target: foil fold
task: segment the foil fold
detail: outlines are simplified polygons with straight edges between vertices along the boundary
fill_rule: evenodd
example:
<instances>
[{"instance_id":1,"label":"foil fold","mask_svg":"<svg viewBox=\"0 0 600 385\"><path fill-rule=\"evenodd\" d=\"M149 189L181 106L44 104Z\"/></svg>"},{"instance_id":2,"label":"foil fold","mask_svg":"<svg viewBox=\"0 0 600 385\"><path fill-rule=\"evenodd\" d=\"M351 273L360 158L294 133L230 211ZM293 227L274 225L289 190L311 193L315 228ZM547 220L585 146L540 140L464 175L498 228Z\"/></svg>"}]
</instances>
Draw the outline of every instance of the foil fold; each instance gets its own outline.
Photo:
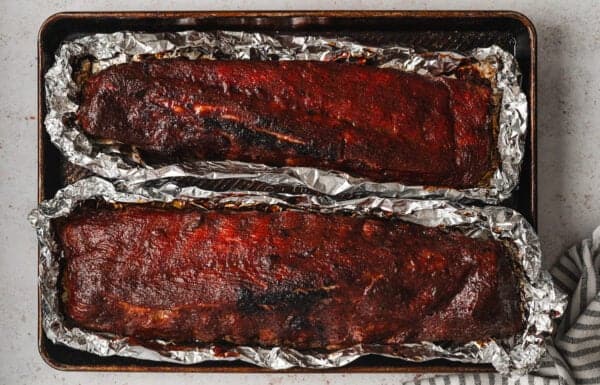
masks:
<instances>
[{"instance_id":1,"label":"foil fold","mask_svg":"<svg viewBox=\"0 0 600 385\"><path fill-rule=\"evenodd\" d=\"M480 187L460 190L436 187L409 186L398 183L378 183L339 172L306 167L271 167L263 165L228 161L211 162L201 161L179 165L189 172L194 171L194 175L211 180L239 178L286 186L304 187L318 193L336 196L363 196L371 194L400 198L441 198L453 200L478 200L491 204L495 204L509 197L518 183L520 169L524 154L525 133L527 126L527 100L520 88L520 72L514 56L497 46L478 48L463 54L452 52L420 52L412 48L393 46L376 47L363 45L341 38L327 38L316 36L295 36L223 31L211 32L186 31L174 33L144 33L122 32L84 36L62 44L56 55L54 64L45 75L46 102L48 109L44 125L52 141L70 162L87 168L103 177L120 180L146 180L165 173L159 165L148 165L132 147L103 143L90 139L80 130L74 118L77 111L80 86L74 76L82 60L92 58L90 72L96 72L113 65L142 59L149 55L163 58L183 56L194 59L312 60L357 62L433 76L452 76L466 65L476 65L482 75L491 81L495 97L499 99L498 141L499 165L490 178L489 183Z\"/></svg>"},{"instance_id":2,"label":"foil fold","mask_svg":"<svg viewBox=\"0 0 600 385\"><path fill-rule=\"evenodd\" d=\"M185 173L178 173L171 170L170 175L157 179L126 184L115 184L99 177L83 179L60 190L53 199L42 202L29 216L40 242L39 283L41 292L42 326L48 338L53 342L102 356L119 356L183 364L193 364L209 360L239 360L275 370L297 367L323 369L344 366L364 355L375 354L417 362L441 358L468 363L491 363L500 373L523 374L535 368L545 350L544 338L553 332L553 320L562 314L566 306L566 296L555 288L549 274L542 269L539 240L532 228L523 217L512 209L501 207L472 207L444 200L430 200L386 198L373 196L341 200L322 195L248 191L222 192L200 187L202 180ZM262 348L264 347L204 345L177 347L166 341L152 341L151 345L142 346L125 338L105 333L92 332L69 326L60 310L60 295L58 279L62 254L55 240L52 225L53 219L67 216L83 202L89 200L136 203L157 202L192 201L195 205L210 201L210 208L231 205L247 207L273 205L294 209L332 213L340 211L351 212L355 215L391 216L425 226L443 226L455 228L471 237L492 237L507 244L514 252L515 262L522 272L520 282L526 326L522 334L503 340L474 341L463 345L441 344L426 342L400 345L391 350L389 346L359 345L333 352L301 351L284 347Z\"/></svg>"}]
</instances>

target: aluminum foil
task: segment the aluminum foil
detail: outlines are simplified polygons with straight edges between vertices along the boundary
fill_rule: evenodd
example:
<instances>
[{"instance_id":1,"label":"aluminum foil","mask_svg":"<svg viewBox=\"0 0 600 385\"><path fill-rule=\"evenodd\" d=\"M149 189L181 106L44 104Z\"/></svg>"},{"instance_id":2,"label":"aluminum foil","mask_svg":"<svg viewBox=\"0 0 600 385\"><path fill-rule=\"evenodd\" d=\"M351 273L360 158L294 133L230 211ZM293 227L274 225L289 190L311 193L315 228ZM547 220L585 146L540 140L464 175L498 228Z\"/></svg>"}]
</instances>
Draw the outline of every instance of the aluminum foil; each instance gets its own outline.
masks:
<instances>
[{"instance_id":1,"label":"aluminum foil","mask_svg":"<svg viewBox=\"0 0 600 385\"><path fill-rule=\"evenodd\" d=\"M115 184L98 177L83 179L59 191L53 199L43 202L30 214L29 219L35 228L41 245L40 249L39 282L41 290L42 324L47 337L54 342L103 356L113 355L184 364L192 364L210 360L240 360L272 369L284 369L296 366L322 369L343 366L366 354L378 354L418 362L439 358L471 363L492 363L499 372L521 374L534 369L545 349L544 338L553 330L553 319L561 315L566 305L566 296L554 288L550 275L541 268L541 254L538 238L531 227L521 215L510 209L502 207L470 207L444 200L413 200L370 196L348 200L337 200L330 197L305 194L294 195L268 192L220 192L198 187L197 179L186 174L172 175L186 178L165 178L141 182L137 184ZM229 347L206 345L175 347L167 341L153 341L152 347L138 345L128 339L105 333L91 332L67 325L60 310L58 280L62 254L55 240L52 228L52 219L67 216L82 202L90 199L130 203L191 201L195 206L210 203L210 207L229 206L233 205L246 207L270 205L329 213L348 210L357 215L392 216L425 226L445 226L455 228L471 237L491 237L506 243L514 253L515 262L522 272L521 285L526 327L522 334L503 340L474 341L463 345L437 344L427 342L401 345L391 350L389 346L359 345L333 352L302 352L284 347L264 348L247 346Z\"/></svg>"},{"instance_id":2,"label":"aluminum foil","mask_svg":"<svg viewBox=\"0 0 600 385\"><path fill-rule=\"evenodd\" d=\"M315 36L270 36L259 33L229 32L221 31L212 33L187 31L186 32L154 34L123 32L85 36L62 44L56 55L55 63L45 75L46 102L48 109L45 125L52 141L72 163L85 167L102 176L113 179L147 180L164 174L159 165L148 165L132 147L91 140L80 129L74 119L78 106L79 85L75 78L83 59L91 59L89 70L94 73L112 65L141 59L149 54L162 58L183 56L194 59L310 60L359 62L432 76L454 76L456 72L468 66L490 80L499 104L498 139L499 165L485 186L462 190L417 186L408 186L397 183L376 183L339 172L303 167L270 167L263 165L227 161L215 162L196 162L180 166L200 177L211 179L241 178L291 186L304 186L316 192L336 196L363 196L375 193L381 196L411 198L434 198L479 200L493 204L507 198L518 183L520 168L524 152L524 143L527 124L527 100L520 88L520 73L514 56L496 46L478 48L463 54L451 52L433 52L423 53L411 48L392 46L375 47L362 45L342 38L334 39Z\"/></svg>"}]
</instances>

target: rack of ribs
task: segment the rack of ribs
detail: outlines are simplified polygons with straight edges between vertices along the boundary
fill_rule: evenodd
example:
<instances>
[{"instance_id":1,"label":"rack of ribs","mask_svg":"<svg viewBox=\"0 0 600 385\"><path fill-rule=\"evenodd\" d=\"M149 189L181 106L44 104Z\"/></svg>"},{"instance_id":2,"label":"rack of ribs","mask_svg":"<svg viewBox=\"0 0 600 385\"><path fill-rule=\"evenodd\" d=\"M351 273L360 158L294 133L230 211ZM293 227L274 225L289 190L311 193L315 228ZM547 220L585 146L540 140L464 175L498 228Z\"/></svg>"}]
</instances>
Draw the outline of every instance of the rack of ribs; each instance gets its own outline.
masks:
<instances>
[{"instance_id":1,"label":"rack of ribs","mask_svg":"<svg viewBox=\"0 0 600 385\"><path fill-rule=\"evenodd\" d=\"M268 211L231 209L165 208L133 204L120 207L85 208L56 223L59 242L64 251L65 267L62 279L64 310L70 321L88 330L109 332L142 340L165 339L181 343L228 343L257 346L285 346L301 349L337 349L361 343L391 345L421 341L448 341L457 343L514 335L523 328L519 291L508 246L495 240L471 238L451 229L426 227L393 219L301 212L292 210Z\"/></svg>"},{"instance_id":2,"label":"rack of ribs","mask_svg":"<svg viewBox=\"0 0 600 385\"><path fill-rule=\"evenodd\" d=\"M307 61L282 61L151 59L112 66L94 75L84 83L78 120L84 132L94 138L109 140L134 146L144 155L159 162L179 160L230 160L259 163L274 166L306 166L340 171L379 182L399 182L404 184L469 188L485 184L495 166L496 146L492 121L493 107L491 87L480 79L455 79L447 77L430 77L395 70L355 64Z\"/></svg>"}]
</instances>

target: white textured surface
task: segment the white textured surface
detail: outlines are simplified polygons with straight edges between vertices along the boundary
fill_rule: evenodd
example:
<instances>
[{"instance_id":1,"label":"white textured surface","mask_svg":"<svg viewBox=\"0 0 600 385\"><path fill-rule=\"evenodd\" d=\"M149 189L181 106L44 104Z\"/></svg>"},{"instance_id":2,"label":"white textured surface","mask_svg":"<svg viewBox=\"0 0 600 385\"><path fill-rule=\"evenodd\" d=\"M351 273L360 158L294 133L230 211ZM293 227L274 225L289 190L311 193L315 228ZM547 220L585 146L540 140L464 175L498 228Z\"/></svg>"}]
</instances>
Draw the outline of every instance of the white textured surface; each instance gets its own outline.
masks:
<instances>
[{"instance_id":1,"label":"white textured surface","mask_svg":"<svg viewBox=\"0 0 600 385\"><path fill-rule=\"evenodd\" d=\"M267 0L252 2L215 0L211 1L79 1L0 1L0 139L0 222L0 384L163 384L169 382L240 384L292 384L304 382L334 384L396 384L415 376L395 374L310 374L236 375L226 374L80 373L60 372L50 368L40 359L36 344L37 301L36 280L36 245L34 234L25 218L36 202L36 92L36 40L38 28L46 17L58 11L99 10L195 10L286 9L510 9L523 12L533 20L539 34L539 126L539 228L547 264L554 260L565 247L589 235L594 227L600 223L600 76L600 2L589 0L573 2L561 1L431 1L425 4L415 1L398 2L392 1L283 1Z\"/></svg>"}]
</instances>

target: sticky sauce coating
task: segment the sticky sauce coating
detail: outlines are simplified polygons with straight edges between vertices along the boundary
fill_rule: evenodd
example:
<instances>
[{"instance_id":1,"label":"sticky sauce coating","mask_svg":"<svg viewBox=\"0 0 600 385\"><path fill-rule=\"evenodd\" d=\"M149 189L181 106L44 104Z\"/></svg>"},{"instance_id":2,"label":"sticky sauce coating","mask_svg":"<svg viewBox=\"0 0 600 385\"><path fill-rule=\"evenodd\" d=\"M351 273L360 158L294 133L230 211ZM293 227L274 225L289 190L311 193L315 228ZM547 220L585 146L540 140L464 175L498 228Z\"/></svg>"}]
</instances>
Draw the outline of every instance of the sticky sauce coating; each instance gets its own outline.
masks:
<instances>
[{"instance_id":1,"label":"sticky sauce coating","mask_svg":"<svg viewBox=\"0 0 600 385\"><path fill-rule=\"evenodd\" d=\"M85 83L78 118L84 132L94 137L134 145L147 155L160 160L172 161L177 159L232 160L261 163L273 166L306 166L337 170L376 181L461 188L474 187L486 181L493 168L493 159L496 152L491 120L492 91L490 87L479 82L442 77L434 78L388 69L350 64L304 61L271 62L259 61L224 61L165 59L130 63L113 66L93 76Z\"/></svg>"},{"instance_id":2,"label":"sticky sauce coating","mask_svg":"<svg viewBox=\"0 0 600 385\"><path fill-rule=\"evenodd\" d=\"M396 221L291 211L273 212L251 211L203 211L195 209L164 209L139 206L126 206L119 209L85 209L57 224L58 234L65 255L64 286L66 316L80 327L148 340L158 338L184 343L230 342L234 344L329 349L347 347L358 343L391 345L421 341L444 341L461 342L513 335L522 328L518 285L510 264L508 249L493 240L471 239L457 232Z\"/></svg>"}]
</instances>

